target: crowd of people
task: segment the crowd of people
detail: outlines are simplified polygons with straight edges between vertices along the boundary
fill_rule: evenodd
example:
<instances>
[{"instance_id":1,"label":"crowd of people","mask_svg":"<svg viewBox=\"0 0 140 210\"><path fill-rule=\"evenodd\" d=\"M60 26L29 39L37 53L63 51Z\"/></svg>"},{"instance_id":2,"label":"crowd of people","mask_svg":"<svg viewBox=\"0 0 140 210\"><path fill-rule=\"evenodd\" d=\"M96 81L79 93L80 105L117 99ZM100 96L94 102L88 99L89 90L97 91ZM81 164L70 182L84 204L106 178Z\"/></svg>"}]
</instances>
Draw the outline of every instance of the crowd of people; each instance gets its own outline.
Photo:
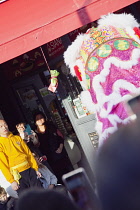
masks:
<instances>
[{"instance_id":1,"label":"crowd of people","mask_svg":"<svg viewBox=\"0 0 140 210\"><path fill-rule=\"evenodd\" d=\"M19 198L8 197L7 193L3 187L0 187L0 210L20 210L24 209L47 210L53 210L61 208L61 210L78 210L79 208L74 202L64 186L58 184L63 184L62 179L62 175L72 170L73 169L67 153L64 147L64 138L58 129L50 122L45 117L44 113L39 112L34 115L34 120L36 127L35 131L31 131L29 136L25 131L25 123L20 123L16 125L18 135L14 135L9 131L7 123L2 119L0 119L0 168L9 183L10 182L13 190L17 191ZM140 134L139 124L139 120L134 120L136 121L120 128L105 141L103 145L99 148L96 161L95 174L96 188L95 192L99 202L98 209L94 206L89 209L98 210L140 210L140 204L139 198L140 188L140 142L139 138ZM54 190L58 188L59 190Z\"/></svg>"},{"instance_id":2,"label":"crowd of people","mask_svg":"<svg viewBox=\"0 0 140 210\"><path fill-rule=\"evenodd\" d=\"M35 131L31 130L30 133L26 132L26 127L25 123L21 122L16 125L17 135L13 135L13 133L9 131L7 123L2 119L0 119L0 168L7 181L11 184L12 190L17 191L19 197L27 188L35 187L40 188L48 189L59 188L62 193L62 191L66 193L62 184L62 175L74 169L70 161L67 153L64 147L64 139L61 133L52 123L47 121L45 116L43 112L39 112L34 116L35 121L36 129ZM0 208L6 208L6 200L4 201L0 199L1 204Z\"/></svg>"}]
</instances>

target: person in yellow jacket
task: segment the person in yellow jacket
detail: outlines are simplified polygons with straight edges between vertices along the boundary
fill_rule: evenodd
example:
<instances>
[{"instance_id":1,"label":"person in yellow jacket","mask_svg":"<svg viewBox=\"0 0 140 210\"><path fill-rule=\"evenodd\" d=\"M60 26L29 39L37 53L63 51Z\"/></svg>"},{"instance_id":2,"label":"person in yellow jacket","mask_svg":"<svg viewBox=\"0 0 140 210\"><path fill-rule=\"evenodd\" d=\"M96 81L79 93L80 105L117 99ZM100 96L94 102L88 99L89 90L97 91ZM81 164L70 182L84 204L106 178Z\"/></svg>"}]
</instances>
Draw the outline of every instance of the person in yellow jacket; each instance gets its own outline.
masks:
<instances>
[{"instance_id":1,"label":"person in yellow jacket","mask_svg":"<svg viewBox=\"0 0 140 210\"><path fill-rule=\"evenodd\" d=\"M31 152L26 144L21 138L22 137L14 135L10 132L9 131L8 126L6 122L2 119L0 119L0 168L1 170L8 182L10 182L13 190L17 190L17 191L20 195L20 192L27 188L34 186L35 187L41 187L41 183L37 177L41 177L40 171L39 173L38 170L38 166Z\"/></svg>"}]
</instances>

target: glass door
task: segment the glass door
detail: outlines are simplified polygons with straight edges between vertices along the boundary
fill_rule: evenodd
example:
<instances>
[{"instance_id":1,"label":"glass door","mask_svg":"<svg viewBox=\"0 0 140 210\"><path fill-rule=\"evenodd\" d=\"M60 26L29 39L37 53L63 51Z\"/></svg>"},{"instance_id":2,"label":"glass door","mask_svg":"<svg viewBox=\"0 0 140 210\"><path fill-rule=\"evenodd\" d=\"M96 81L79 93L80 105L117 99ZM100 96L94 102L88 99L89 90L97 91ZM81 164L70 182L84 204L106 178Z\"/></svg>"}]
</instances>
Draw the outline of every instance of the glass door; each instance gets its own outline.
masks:
<instances>
[{"instance_id":1,"label":"glass door","mask_svg":"<svg viewBox=\"0 0 140 210\"><path fill-rule=\"evenodd\" d=\"M38 95L34 86L35 85L28 85L30 86L21 87L23 88L16 89L16 92L19 98L19 102L21 106L21 108L25 118L26 118L26 121L32 124L33 122L33 113L38 110L45 112L44 111L44 110L40 102Z\"/></svg>"}]
</instances>

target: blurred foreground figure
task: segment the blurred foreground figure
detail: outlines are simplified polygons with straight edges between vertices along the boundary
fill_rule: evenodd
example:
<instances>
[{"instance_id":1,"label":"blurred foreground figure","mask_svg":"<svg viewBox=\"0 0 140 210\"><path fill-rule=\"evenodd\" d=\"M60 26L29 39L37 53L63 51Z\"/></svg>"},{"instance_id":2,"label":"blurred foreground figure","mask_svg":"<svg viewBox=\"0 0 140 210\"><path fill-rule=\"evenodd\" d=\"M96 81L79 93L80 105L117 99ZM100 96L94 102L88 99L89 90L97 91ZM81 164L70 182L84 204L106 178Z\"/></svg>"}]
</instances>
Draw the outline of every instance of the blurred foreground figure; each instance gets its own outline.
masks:
<instances>
[{"instance_id":1,"label":"blurred foreground figure","mask_svg":"<svg viewBox=\"0 0 140 210\"><path fill-rule=\"evenodd\" d=\"M97 189L99 197L103 210L140 210L140 130L139 121L136 122L120 129L110 137L110 139L103 144L99 151L96 164L96 173Z\"/></svg>"},{"instance_id":2,"label":"blurred foreground figure","mask_svg":"<svg viewBox=\"0 0 140 210\"><path fill-rule=\"evenodd\" d=\"M17 205L17 210L55 210L78 210L78 209L72 201L67 197L58 192L56 192L52 190L38 190L37 188L36 192L33 188L33 190L29 190L22 194L22 195L19 199Z\"/></svg>"}]
</instances>

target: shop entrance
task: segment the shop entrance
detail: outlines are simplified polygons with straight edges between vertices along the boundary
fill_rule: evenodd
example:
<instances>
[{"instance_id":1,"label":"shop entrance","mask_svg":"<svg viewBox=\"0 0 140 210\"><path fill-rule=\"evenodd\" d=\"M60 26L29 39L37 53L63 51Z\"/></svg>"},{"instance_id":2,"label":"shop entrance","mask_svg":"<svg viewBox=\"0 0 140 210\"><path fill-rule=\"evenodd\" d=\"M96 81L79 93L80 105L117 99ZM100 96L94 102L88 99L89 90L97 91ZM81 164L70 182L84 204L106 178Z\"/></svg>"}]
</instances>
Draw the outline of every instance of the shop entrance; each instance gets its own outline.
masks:
<instances>
[{"instance_id":1,"label":"shop entrance","mask_svg":"<svg viewBox=\"0 0 140 210\"><path fill-rule=\"evenodd\" d=\"M37 74L35 75L17 82L12 86L15 94L16 99L26 122L30 123L28 124L33 124L33 113L38 110L42 111L43 112L48 116L50 116L49 107L50 102L55 99L55 95L48 92L41 80L39 75Z\"/></svg>"},{"instance_id":2,"label":"shop entrance","mask_svg":"<svg viewBox=\"0 0 140 210\"><path fill-rule=\"evenodd\" d=\"M77 163L81 160L81 155L82 149L80 146L73 128L68 118L68 116L63 113L61 117L60 108L60 103L59 106L56 102L57 95L52 93L48 91L47 87L44 87L44 85L41 79L39 74L35 75L18 81L14 84L12 86L13 89L15 94L16 100L19 106L23 116L25 122L30 124L33 128L34 124L33 117L33 113L38 110L42 111L45 115L55 123L63 135L65 139L65 147L74 168L78 167Z\"/></svg>"}]
</instances>

